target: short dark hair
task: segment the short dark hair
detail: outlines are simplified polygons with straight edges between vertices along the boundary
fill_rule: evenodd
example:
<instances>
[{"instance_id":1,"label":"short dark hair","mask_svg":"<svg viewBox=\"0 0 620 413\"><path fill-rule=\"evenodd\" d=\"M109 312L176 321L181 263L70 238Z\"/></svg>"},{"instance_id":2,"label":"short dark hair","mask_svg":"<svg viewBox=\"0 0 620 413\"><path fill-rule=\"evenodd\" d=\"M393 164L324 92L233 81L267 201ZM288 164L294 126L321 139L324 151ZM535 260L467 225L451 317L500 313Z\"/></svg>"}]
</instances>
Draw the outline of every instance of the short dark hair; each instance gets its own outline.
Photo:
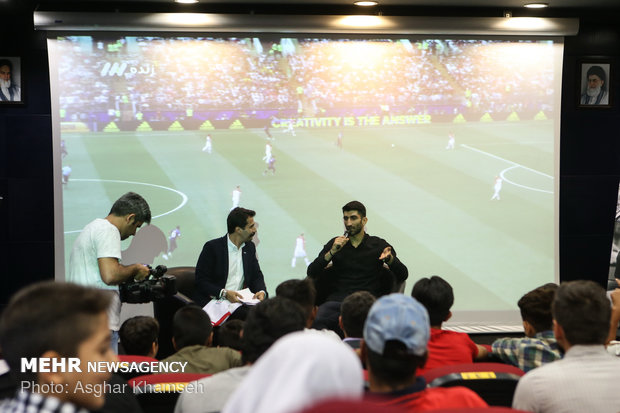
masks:
<instances>
[{"instance_id":1,"label":"short dark hair","mask_svg":"<svg viewBox=\"0 0 620 413\"><path fill-rule=\"evenodd\" d=\"M135 219L137 221L149 224L151 220L151 212L148 203L143 197L136 193L132 192L127 192L114 202L109 214L121 217L130 214L135 214Z\"/></svg>"},{"instance_id":2,"label":"short dark hair","mask_svg":"<svg viewBox=\"0 0 620 413\"><path fill-rule=\"evenodd\" d=\"M119 335L125 354L146 356L151 352L153 343L157 342L159 333L159 323L155 318L148 316L135 316L124 321L119 330Z\"/></svg>"},{"instance_id":3,"label":"short dark hair","mask_svg":"<svg viewBox=\"0 0 620 413\"><path fill-rule=\"evenodd\" d=\"M237 319L231 319L233 320L228 320L222 324L217 332L217 345L221 347L228 347L240 351L242 350L241 339L241 333L244 328L244 321Z\"/></svg>"},{"instance_id":4,"label":"short dark hair","mask_svg":"<svg viewBox=\"0 0 620 413\"><path fill-rule=\"evenodd\" d=\"M111 294L102 290L69 283L48 281L33 284L19 291L12 297L2 315L0 322L0 346L2 353L12 372L18 380L37 381L37 373L21 372L20 358L38 358L47 351L55 351L64 357L75 357L82 342L89 338L94 331L94 320L108 309L111 299Z\"/></svg>"},{"instance_id":5,"label":"short dark hair","mask_svg":"<svg viewBox=\"0 0 620 413\"><path fill-rule=\"evenodd\" d=\"M341 308L342 327L346 335L350 337L361 338L363 337L363 329L369 310L376 300L376 297L368 291L359 291L349 295L342 301Z\"/></svg>"},{"instance_id":6,"label":"short dark hair","mask_svg":"<svg viewBox=\"0 0 620 413\"><path fill-rule=\"evenodd\" d=\"M427 309L431 326L437 326L441 325L448 315L454 302L454 295L453 290L450 284L440 276L434 275L429 278L422 278L415 283L412 289L411 296L420 302Z\"/></svg>"},{"instance_id":7,"label":"short dark hair","mask_svg":"<svg viewBox=\"0 0 620 413\"><path fill-rule=\"evenodd\" d=\"M606 89L606 74L604 70L601 66L595 65L589 68L587 72L587 77L588 77L592 75L598 76L600 80L604 82L602 86L601 85L601 89Z\"/></svg>"},{"instance_id":8,"label":"short dark hair","mask_svg":"<svg viewBox=\"0 0 620 413\"><path fill-rule=\"evenodd\" d=\"M198 306L193 304L189 304L177 310L173 318L173 335L177 351L185 347L195 345L206 345L213 328L209 316L203 309Z\"/></svg>"},{"instance_id":9,"label":"short dark hair","mask_svg":"<svg viewBox=\"0 0 620 413\"><path fill-rule=\"evenodd\" d=\"M350 201L342 207L343 214L344 212L355 211L359 212L362 218L366 216L366 209L364 205L361 202L357 201Z\"/></svg>"},{"instance_id":10,"label":"short dark hair","mask_svg":"<svg viewBox=\"0 0 620 413\"><path fill-rule=\"evenodd\" d=\"M306 320L304 313L301 307L290 299L282 297L273 297L275 298L266 299L254 306L250 311L245 322L242 340L242 359L244 363L253 363L279 338L289 333L297 331L301 331L305 328Z\"/></svg>"},{"instance_id":11,"label":"short dark hair","mask_svg":"<svg viewBox=\"0 0 620 413\"><path fill-rule=\"evenodd\" d=\"M522 319L532 325L536 332L551 330L553 326L553 318L551 308L554 297L558 286L555 284L546 284L525 294L518 302Z\"/></svg>"},{"instance_id":12,"label":"short dark hair","mask_svg":"<svg viewBox=\"0 0 620 413\"><path fill-rule=\"evenodd\" d=\"M227 228L228 234L232 234L235 230L236 227L244 228L247 224L248 219L255 216L256 212L252 210L247 209L240 207L236 207L228 213L227 222Z\"/></svg>"},{"instance_id":13,"label":"short dark hair","mask_svg":"<svg viewBox=\"0 0 620 413\"><path fill-rule=\"evenodd\" d=\"M393 388L398 387L404 383L408 382L415 374L416 370L424 366L426 362L428 353L421 356L407 354L406 346L401 342L397 340L386 341L383 355L373 351L366 345L366 360L368 364L370 373L381 383Z\"/></svg>"},{"instance_id":14,"label":"short dark hair","mask_svg":"<svg viewBox=\"0 0 620 413\"><path fill-rule=\"evenodd\" d=\"M305 313L306 319L308 319L311 315L316 303L316 289L313 280L309 278L303 279L295 279L287 280L279 284L276 288L276 296L291 299L303 308Z\"/></svg>"},{"instance_id":15,"label":"short dark hair","mask_svg":"<svg viewBox=\"0 0 620 413\"><path fill-rule=\"evenodd\" d=\"M606 295L606 291L598 284L592 281L580 280L562 283L556 291L552 309L554 318L563 329L566 338L571 345L605 344L609 332L611 315L611 304Z\"/></svg>"}]
</instances>

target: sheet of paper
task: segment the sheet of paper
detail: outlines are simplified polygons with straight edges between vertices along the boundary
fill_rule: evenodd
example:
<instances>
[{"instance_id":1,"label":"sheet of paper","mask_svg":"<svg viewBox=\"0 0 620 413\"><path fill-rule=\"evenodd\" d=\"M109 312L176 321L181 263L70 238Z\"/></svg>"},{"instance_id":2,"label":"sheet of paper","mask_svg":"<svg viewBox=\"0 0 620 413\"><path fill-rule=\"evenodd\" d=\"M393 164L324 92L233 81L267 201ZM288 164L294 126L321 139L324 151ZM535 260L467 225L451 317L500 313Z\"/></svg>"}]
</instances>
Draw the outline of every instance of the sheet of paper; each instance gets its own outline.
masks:
<instances>
[{"instance_id":1,"label":"sheet of paper","mask_svg":"<svg viewBox=\"0 0 620 413\"><path fill-rule=\"evenodd\" d=\"M217 326L221 324L238 308L244 304L238 303L230 303L229 301L220 299L213 299L205 305L203 309L209 316L211 320L212 325Z\"/></svg>"},{"instance_id":2,"label":"sheet of paper","mask_svg":"<svg viewBox=\"0 0 620 413\"><path fill-rule=\"evenodd\" d=\"M244 304L250 305L254 305L260 302L260 300L256 299L253 298L254 294L248 289L250 288L246 288L238 292L244 297L240 299Z\"/></svg>"}]
</instances>

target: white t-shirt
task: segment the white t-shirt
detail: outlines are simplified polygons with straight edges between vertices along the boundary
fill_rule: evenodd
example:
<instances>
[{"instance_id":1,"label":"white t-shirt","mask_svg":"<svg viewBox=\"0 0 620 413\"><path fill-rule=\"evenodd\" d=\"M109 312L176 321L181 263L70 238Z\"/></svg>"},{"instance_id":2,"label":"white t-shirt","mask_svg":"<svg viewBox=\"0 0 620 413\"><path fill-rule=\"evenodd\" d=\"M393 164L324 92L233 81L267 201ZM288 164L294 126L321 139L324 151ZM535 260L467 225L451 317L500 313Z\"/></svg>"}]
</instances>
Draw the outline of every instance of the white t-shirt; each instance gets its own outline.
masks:
<instances>
[{"instance_id":1,"label":"white t-shirt","mask_svg":"<svg viewBox=\"0 0 620 413\"><path fill-rule=\"evenodd\" d=\"M120 327L120 313L121 305L118 290L118 286L105 284L101 277L98 264L98 258L121 258L121 242L119 229L105 219L98 218L86 225L74 243L71 253L67 275L67 281L86 286L110 290L115 293L108 312L110 329L117 331Z\"/></svg>"}]
</instances>

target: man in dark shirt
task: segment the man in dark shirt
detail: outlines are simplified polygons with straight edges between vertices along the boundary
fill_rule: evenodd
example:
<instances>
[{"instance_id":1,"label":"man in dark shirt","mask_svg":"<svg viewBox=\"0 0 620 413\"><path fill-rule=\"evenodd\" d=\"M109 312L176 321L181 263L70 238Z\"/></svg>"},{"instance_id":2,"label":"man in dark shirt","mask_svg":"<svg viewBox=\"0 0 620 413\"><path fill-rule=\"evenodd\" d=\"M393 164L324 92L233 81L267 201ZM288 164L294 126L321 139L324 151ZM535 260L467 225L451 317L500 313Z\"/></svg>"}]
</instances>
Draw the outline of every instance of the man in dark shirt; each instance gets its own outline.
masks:
<instances>
[{"instance_id":1,"label":"man in dark shirt","mask_svg":"<svg viewBox=\"0 0 620 413\"><path fill-rule=\"evenodd\" d=\"M340 314L340 304L345 297L357 291L368 291L377 297L390 292L394 283L399 283L407 279L408 273L407 267L398 259L391 245L381 238L368 235L365 231L365 226L367 222L366 209L360 201L351 201L342 207L344 224L346 230L344 235L333 238L327 242L315 260L308 266L307 275L315 281L320 296L319 301L325 301L320 305L313 327L318 329L327 328L342 334L338 324L338 318Z\"/></svg>"}]
</instances>

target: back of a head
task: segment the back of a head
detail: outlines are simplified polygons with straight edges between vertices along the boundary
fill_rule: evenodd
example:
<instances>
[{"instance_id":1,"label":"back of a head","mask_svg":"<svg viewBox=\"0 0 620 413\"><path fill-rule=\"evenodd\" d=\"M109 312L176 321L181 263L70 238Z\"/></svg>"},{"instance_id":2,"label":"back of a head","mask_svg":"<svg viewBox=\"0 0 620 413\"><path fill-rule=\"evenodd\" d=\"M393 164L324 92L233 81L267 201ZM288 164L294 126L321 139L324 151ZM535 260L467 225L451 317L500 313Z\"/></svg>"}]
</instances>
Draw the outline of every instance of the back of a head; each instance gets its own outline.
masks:
<instances>
[{"instance_id":1,"label":"back of a head","mask_svg":"<svg viewBox=\"0 0 620 413\"><path fill-rule=\"evenodd\" d=\"M3 356L18 379L36 382L37 373L21 372L21 358L38 358L47 351L55 351L63 357L76 357L79 345L93 333L95 321L102 314L106 312L110 302L110 295L98 289L84 287L74 284L49 281L34 284L21 290L13 296L3 313L0 323L0 346Z\"/></svg>"},{"instance_id":2,"label":"back of a head","mask_svg":"<svg viewBox=\"0 0 620 413\"><path fill-rule=\"evenodd\" d=\"M314 330L307 330L289 334L278 340L257 362L230 398L222 413L282 413L298 411L321 400L337 397L348 398L360 398L363 393L363 375L360 360L351 348L336 338Z\"/></svg>"},{"instance_id":3,"label":"back of a head","mask_svg":"<svg viewBox=\"0 0 620 413\"><path fill-rule=\"evenodd\" d=\"M314 309L316 300L316 289L313 280L309 278L303 279L293 279L285 281L279 284L276 289L276 296L290 299L295 302L303 308L305 313L306 319L309 319Z\"/></svg>"},{"instance_id":4,"label":"back of a head","mask_svg":"<svg viewBox=\"0 0 620 413\"><path fill-rule=\"evenodd\" d=\"M290 299L282 297L274 297L276 298L267 299L259 303L251 309L245 321L242 342L242 356L244 363L254 363L264 353L269 349L274 342L283 336L290 333L303 330L306 324L306 319L302 308Z\"/></svg>"},{"instance_id":5,"label":"back of a head","mask_svg":"<svg viewBox=\"0 0 620 413\"><path fill-rule=\"evenodd\" d=\"M413 287L411 295L419 302L424 305L428 312L431 326L440 326L446 319L454 302L454 296L452 287L449 283L439 276L433 275L432 277L419 279Z\"/></svg>"},{"instance_id":6,"label":"back of a head","mask_svg":"<svg viewBox=\"0 0 620 413\"><path fill-rule=\"evenodd\" d=\"M248 218L253 217L256 215L255 211L247 209L241 207L237 207L230 211L227 217L227 231L229 235L235 232L235 228L239 227L241 228L245 228L247 224Z\"/></svg>"},{"instance_id":7,"label":"back of a head","mask_svg":"<svg viewBox=\"0 0 620 413\"><path fill-rule=\"evenodd\" d=\"M395 293L379 298L370 309L364 329L364 340L367 351L367 362L369 373L379 382L395 388L411 380L417 368L421 367L426 360L428 343L430 336L430 328L428 314L424 306L413 298L401 294Z\"/></svg>"},{"instance_id":8,"label":"back of a head","mask_svg":"<svg viewBox=\"0 0 620 413\"><path fill-rule=\"evenodd\" d=\"M146 200L138 194L133 192L128 192L121 196L113 205L109 213L109 214L121 217L130 214L135 214L137 221L149 224L151 220L151 213L150 208Z\"/></svg>"},{"instance_id":9,"label":"back of a head","mask_svg":"<svg viewBox=\"0 0 620 413\"><path fill-rule=\"evenodd\" d=\"M119 335L123 349L127 355L133 355L148 356L153 348L153 343L157 342L159 333L159 323L155 318L148 316L136 316L126 320L121 326L119 331Z\"/></svg>"},{"instance_id":10,"label":"back of a head","mask_svg":"<svg viewBox=\"0 0 620 413\"><path fill-rule=\"evenodd\" d=\"M552 309L554 318L563 329L567 341L572 345L605 344L609 330L611 314L611 304L604 289L593 281L580 280L562 283L556 291Z\"/></svg>"},{"instance_id":11,"label":"back of a head","mask_svg":"<svg viewBox=\"0 0 620 413\"><path fill-rule=\"evenodd\" d=\"M343 301L341 305L341 314L343 330L348 337L360 338L363 337L363 331L365 322L370 309L376 300L375 296L366 291L358 291L347 296Z\"/></svg>"},{"instance_id":12,"label":"back of a head","mask_svg":"<svg viewBox=\"0 0 620 413\"><path fill-rule=\"evenodd\" d=\"M555 293L558 287L556 284L546 284L527 293L517 302L520 309L522 319L530 323L537 333L553 329L553 318L551 309Z\"/></svg>"},{"instance_id":13,"label":"back of a head","mask_svg":"<svg viewBox=\"0 0 620 413\"><path fill-rule=\"evenodd\" d=\"M228 320L221 325L217 334L217 341L216 345L222 347L228 347L240 351L242 350L241 340L241 336L244 324L244 321L237 319L231 319L233 320Z\"/></svg>"},{"instance_id":14,"label":"back of a head","mask_svg":"<svg viewBox=\"0 0 620 413\"><path fill-rule=\"evenodd\" d=\"M366 209L364 205L361 202L357 201L350 201L342 207L342 212L356 211L359 213L362 218L367 216L366 215Z\"/></svg>"},{"instance_id":15,"label":"back of a head","mask_svg":"<svg viewBox=\"0 0 620 413\"><path fill-rule=\"evenodd\" d=\"M205 311L197 305L190 304L177 310L173 318L173 336L175 341L176 349L179 350L185 347L195 345L206 345L211 334L212 330L211 320Z\"/></svg>"}]
</instances>

